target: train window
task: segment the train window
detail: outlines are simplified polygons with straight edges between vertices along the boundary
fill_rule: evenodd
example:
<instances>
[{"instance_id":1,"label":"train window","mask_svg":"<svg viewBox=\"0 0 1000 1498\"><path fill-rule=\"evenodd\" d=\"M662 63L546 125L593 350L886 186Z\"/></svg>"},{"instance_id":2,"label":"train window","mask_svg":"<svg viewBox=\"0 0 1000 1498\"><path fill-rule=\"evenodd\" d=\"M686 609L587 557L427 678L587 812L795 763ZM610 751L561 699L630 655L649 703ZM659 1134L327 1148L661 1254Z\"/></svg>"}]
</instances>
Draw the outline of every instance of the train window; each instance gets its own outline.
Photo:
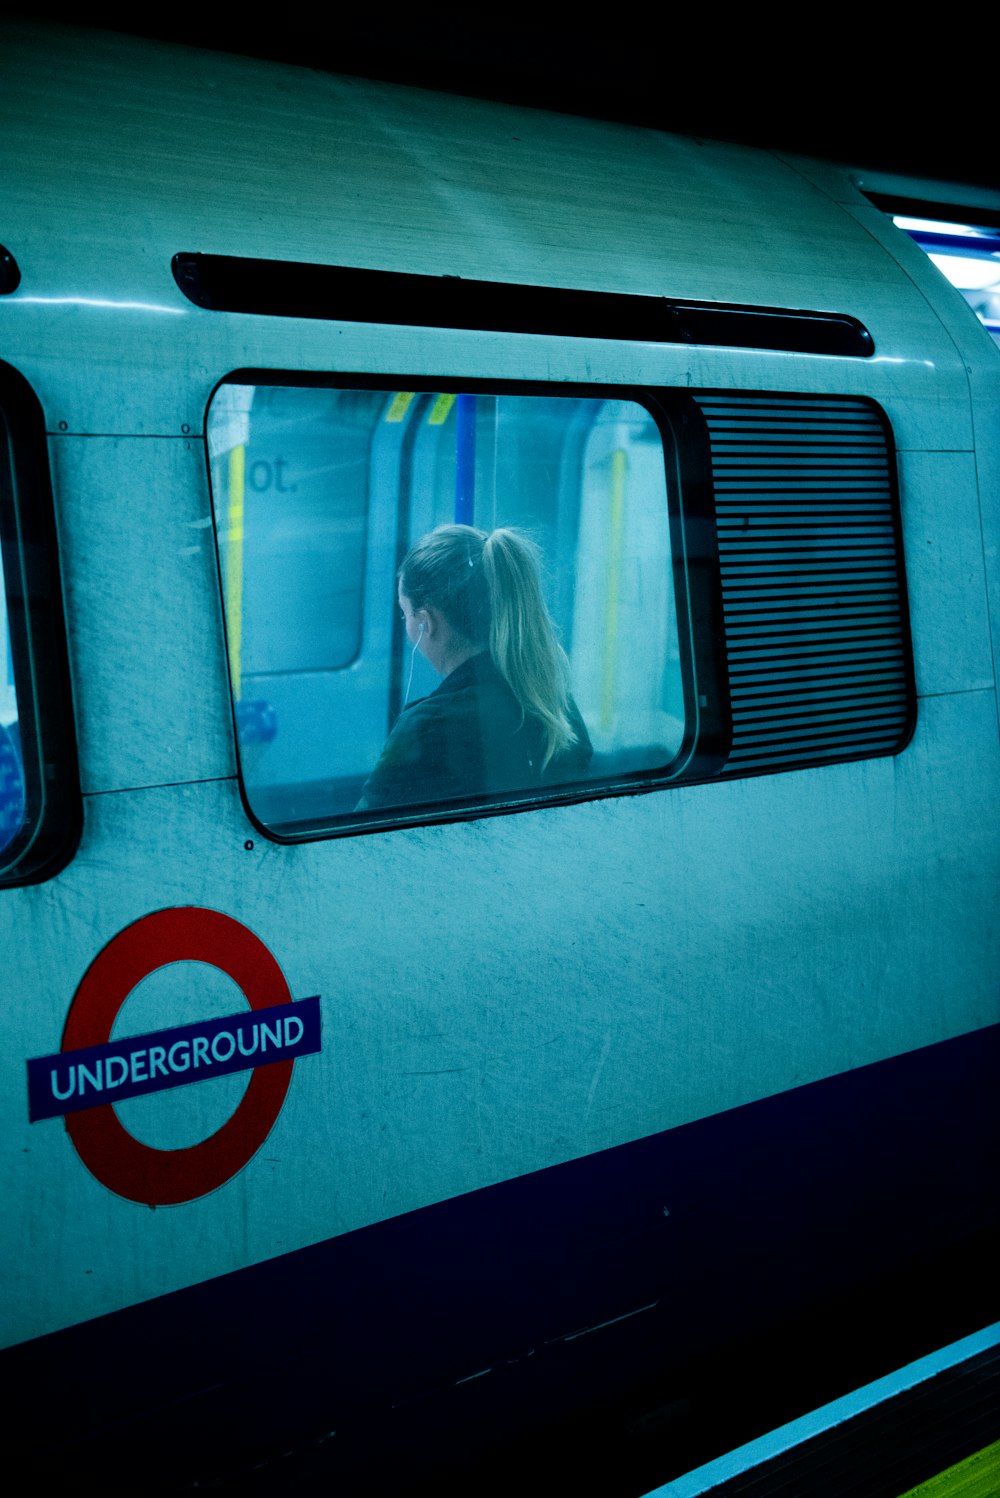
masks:
<instances>
[{"instance_id":1,"label":"train window","mask_svg":"<svg viewBox=\"0 0 1000 1498\"><path fill-rule=\"evenodd\" d=\"M13 676L13 665L2 561L0 556L0 587L3 591L0 601L0 858L16 839L24 824L26 816L26 801L17 694Z\"/></svg>"},{"instance_id":2,"label":"train window","mask_svg":"<svg viewBox=\"0 0 1000 1498\"><path fill-rule=\"evenodd\" d=\"M38 403L22 378L9 368L0 365L0 885L31 883L52 875L69 859L80 833L80 802L50 491L48 485L44 427Z\"/></svg>"},{"instance_id":3,"label":"train window","mask_svg":"<svg viewBox=\"0 0 1000 1498\"><path fill-rule=\"evenodd\" d=\"M689 402L589 387L425 388L420 382L311 384L247 373L221 384L210 407L207 429L242 783L252 819L275 837L292 838L492 811L650 785L722 758L723 688L711 630L693 630L691 619L711 613L716 564L703 565L713 528L697 525L708 442ZM411 547L441 527L473 527L441 534L469 551L459 583L506 598L513 565L536 569L544 616L568 662L569 696L539 666L541 689L523 663L540 646L529 621L527 648L499 668L487 634L456 613L467 605L399 593L397 574ZM511 557L475 538L498 529L514 531ZM533 710L534 690L552 711L548 720Z\"/></svg>"},{"instance_id":4,"label":"train window","mask_svg":"<svg viewBox=\"0 0 1000 1498\"><path fill-rule=\"evenodd\" d=\"M270 836L292 840L649 789L680 780L763 773L899 752L913 731L915 702L891 435L883 413L870 400L843 396L466 383L456 390L419 381L323 380L249 372L233 375L215 392L207 428L242 786L250 816ZM487 627L491 615L513 628L511 556L536 582L542 616L565 652L570 695L521 675ZM554 719L536 711L538 701L558 707Z\"/></svg>"}]
</instances>

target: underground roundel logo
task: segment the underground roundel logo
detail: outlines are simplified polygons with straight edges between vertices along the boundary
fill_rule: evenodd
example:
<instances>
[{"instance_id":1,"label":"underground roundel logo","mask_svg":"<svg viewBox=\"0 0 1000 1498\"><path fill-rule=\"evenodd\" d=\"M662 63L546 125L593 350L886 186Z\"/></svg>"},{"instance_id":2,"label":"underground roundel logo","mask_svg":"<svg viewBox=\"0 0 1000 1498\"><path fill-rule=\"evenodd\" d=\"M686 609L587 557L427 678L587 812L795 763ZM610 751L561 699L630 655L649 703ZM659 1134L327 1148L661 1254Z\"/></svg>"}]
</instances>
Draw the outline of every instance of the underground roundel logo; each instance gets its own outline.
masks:
<instances>
[{"instance_id":1,"label":"underground roundel logo","mask_svg":"<svg viewBox=\"0 0 1000 1498\"><path fill-rule=\"evenodd\" d=\"M240 1171L264 1143L282 1108L297 1057L320 1051L320 1016L318 996L294 1001L276 959L260 939L235 919L207 908L185 907L152 912L121 931L94 959L73 997L59 1053L27 1062L30 1120L62 1116L80 1159L97 1179L122 1198L154 1206L186 1203L218 1188ZM112 1041L110 1032L123 1005L137 984L157 969L178 962L200 962L220 969L239 986L250 1008L238 1014ZM252 1071L243 1099L221 1128L197 1144L182 1149L158 1149L137 1141L118 1120L113 1103L242 1070Z\"/></svg>"}]
</instances>

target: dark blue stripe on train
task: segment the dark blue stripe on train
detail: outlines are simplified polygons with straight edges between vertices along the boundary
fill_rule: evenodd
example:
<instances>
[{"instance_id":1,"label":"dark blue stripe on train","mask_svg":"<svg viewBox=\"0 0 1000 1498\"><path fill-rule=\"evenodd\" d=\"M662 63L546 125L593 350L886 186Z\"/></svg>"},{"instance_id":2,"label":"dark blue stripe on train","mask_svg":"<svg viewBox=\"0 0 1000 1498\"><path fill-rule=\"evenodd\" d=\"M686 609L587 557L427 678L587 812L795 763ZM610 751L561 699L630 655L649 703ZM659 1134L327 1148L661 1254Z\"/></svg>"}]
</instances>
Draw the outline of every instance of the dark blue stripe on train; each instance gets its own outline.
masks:
<instances>
[{"instance_id":1,"label":"dark blue stripe on train","mask_svg":"<svg viewBox=\"0 0 1000 1498\"><path fill-rule=\"evenodd\" d=\"M592 1433L622 1400L659 1401L669 1425L656 1480L708 1456L996 1318L996 1275L988 1246L998 1227L995 1167L1000 1149L996 1088L1000 1027L993 1027L442 1203L50 1336L5 1353L13 1429L34 1430L37 1450L78 1465L154 1455L164 1481L203 1479L302 1445L274 1474L335 1475L363 1492L463 1459L583 1408Z\"/></svg>"}]
</instances>

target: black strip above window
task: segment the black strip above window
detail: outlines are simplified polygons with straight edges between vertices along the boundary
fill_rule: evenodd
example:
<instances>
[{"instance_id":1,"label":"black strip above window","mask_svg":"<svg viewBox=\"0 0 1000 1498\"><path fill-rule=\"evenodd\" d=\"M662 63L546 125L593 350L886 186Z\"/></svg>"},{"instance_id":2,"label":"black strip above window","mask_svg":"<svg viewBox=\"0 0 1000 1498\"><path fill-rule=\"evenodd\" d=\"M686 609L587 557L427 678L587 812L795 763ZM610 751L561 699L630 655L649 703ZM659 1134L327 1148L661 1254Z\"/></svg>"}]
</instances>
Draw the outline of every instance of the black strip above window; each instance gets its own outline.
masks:
<instances>
[{"instance_id":1,"label":"black strip above window","mask_svg":"<svg viewBox=\"0 0 1000 1498\"><path fill-rule=\"evenodd\" d=\"M873 204L887 214L945 222L957 223L989 229L1000 230L1000 213L994 209L949 203L935 200L874 192L867 192L866 196Z\"/></svg>"},{"instance_id":2,"label":"black strip above window","mask_svg":"<svg viewBox=\"0 0 1000 1498\"><path fill-rule=\"evenodd\" d=\"M868 358L875 351L872 336L858 320L842 314L672 300L661 297L536 286L206 254L176 254L171 264L178 287L196 305L213 311L371 323L744 348Z\"/></svg>"}]
</instances>

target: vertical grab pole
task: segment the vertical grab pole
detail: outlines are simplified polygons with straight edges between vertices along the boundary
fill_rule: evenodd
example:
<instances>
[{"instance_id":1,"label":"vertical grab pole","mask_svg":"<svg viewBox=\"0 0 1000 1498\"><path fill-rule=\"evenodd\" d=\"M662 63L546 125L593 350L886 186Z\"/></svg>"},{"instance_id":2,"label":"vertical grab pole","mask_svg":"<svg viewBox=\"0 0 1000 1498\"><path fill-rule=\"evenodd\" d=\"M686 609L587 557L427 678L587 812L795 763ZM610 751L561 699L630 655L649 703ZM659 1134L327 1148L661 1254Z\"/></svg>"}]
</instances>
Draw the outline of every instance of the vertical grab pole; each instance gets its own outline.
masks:
<instances>
[{"instance_id":1,"label":"vertical grab pole","mask_svg":"<svg viewBox=\"0 0 1000 1498\"><path fill-rule=\"evenodd\" d=\"M455 524L474 524L475 502L475 426L476 416L475 395L460 393L457 397L456 416L455 519Z\"/></svg>"},{"instance_id":2,"label":"vertical grab pole","mask_svg":"<svg viewBox=\"0 0 1000 1498\"><path fill-rule=\"evenodd\" d=\"M225 561L225 591L233 697L238 703L241 693L241 667L243 568L245 446L241 444L230 450L228 469L228 517L229 523Z\"/></svg>"},{"instance_id":3,"label":"vertical grab pole","mask_svg":"<svg viewBox=\"0 0 1000 1498\"><path fill-rule=\"evenodd\" d=\"M625 521L625 499L629 457L624 449L618 448L611 454L611 473L607 576L601 680L601 728L606 731L611 729L615 720L619 609Z\"/></svg>"}]
</instances>

